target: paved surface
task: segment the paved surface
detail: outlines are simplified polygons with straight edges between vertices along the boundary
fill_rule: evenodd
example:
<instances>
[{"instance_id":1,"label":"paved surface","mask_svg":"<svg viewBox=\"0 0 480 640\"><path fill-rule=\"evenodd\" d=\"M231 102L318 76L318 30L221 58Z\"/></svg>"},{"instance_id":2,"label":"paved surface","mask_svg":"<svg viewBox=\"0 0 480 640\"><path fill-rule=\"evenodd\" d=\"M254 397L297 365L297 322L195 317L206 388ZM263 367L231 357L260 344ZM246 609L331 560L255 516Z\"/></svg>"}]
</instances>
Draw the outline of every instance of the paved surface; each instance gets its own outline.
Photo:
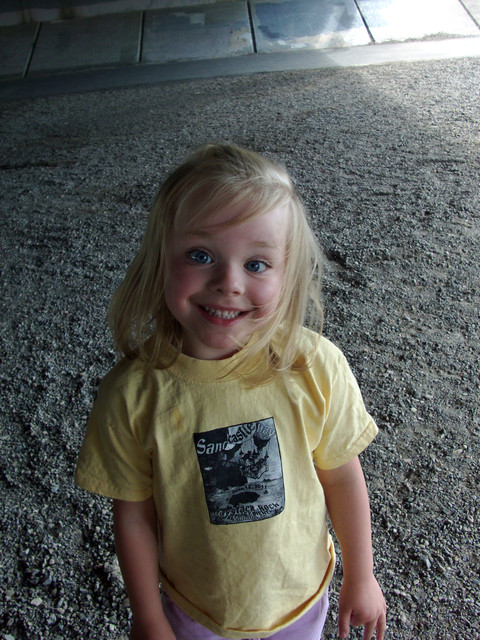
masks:
<instances>
[{"instance_id":1,"label":"paved surface","mask_svg":"<svg viewBox=\"0 0 480 640\"><path fill-rule=\"evenodd\" d=\"M284 69L301 69L372 64L402 60L480 56L480 3L476 0L272 0L237 0L218 3L92 16L85 18L5 26L0 28L0 97L10 98L84 90L196 77L204 77Z\"/></svg>"}]
</instances>

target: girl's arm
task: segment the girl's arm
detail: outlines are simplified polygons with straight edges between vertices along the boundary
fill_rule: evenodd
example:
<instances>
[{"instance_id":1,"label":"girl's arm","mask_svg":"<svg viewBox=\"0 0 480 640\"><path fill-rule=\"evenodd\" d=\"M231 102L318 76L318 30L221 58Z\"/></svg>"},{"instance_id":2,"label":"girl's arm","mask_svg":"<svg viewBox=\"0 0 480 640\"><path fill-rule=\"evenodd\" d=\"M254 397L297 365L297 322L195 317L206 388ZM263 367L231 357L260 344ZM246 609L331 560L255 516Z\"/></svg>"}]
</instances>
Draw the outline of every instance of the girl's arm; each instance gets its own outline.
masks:
<instances>
[{"instance_id":1,"label":"girl's arm","mask_svg":"<svg viewBox=\"0 0 480 640\"><path fill-rule=\"evenodd\" d=\"M382 592L373 574L373 559L371 539L370 507L365 481L358 457L336 469L326 470L316 469L325 494L327 507L332 524L341 547L343 566L343 580L339 600L339 637L347 638L350 626L364 626L364 640L371 640L376 629L377 640L383 640L386 626L386 606Z\"/></svg>"},{"instance_id":2,"label":"girl's arm","mask_svg":"<svg viewBox=\"0 0 480 640\"><path fill-rule=\"evenodd\" d=\"M114 527L116 550L126 587L133 615L133 619L130 640L175 640L175 636L164 614L159 587L158 561L157 520L153 497L141 502L113 501Z\"/></svg>"}]
</instances>

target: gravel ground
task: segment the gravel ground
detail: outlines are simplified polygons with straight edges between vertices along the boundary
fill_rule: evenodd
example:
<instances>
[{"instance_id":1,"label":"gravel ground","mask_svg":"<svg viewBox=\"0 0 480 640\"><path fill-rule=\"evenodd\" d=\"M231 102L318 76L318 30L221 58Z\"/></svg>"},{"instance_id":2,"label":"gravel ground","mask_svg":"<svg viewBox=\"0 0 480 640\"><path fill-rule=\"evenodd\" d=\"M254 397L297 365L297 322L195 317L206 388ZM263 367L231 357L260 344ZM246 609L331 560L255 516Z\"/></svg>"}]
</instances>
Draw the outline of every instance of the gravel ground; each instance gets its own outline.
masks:
<instances>
[{"instance_id":1,"label":"gravel ground","mask_svg":"<svg viewBox=\"0 0 480 640\"><path fill-rule=\"evenodd\" d=\"M212 139L228 139L269 154L290 167L327 256L325 274L326 335L342 347L357 374L367 405L379 424L381 434L362 457L371 495L377 573L388 602L389 639L473 640L479 637L479 490L478 369L479 303L478 98L480 71L477 59L334 70L267 74L27 100L1 105L1 208L0 441L0 626L3 639L126 639L129 615L112 543L110 502L73 487L72 473L97 384L115 360L106 325L106 303L139 245L151 199L161 178L195 144ZM337 578L332 587L332 609L324 637L335 639Z\"/></svg>"}]
</instances>

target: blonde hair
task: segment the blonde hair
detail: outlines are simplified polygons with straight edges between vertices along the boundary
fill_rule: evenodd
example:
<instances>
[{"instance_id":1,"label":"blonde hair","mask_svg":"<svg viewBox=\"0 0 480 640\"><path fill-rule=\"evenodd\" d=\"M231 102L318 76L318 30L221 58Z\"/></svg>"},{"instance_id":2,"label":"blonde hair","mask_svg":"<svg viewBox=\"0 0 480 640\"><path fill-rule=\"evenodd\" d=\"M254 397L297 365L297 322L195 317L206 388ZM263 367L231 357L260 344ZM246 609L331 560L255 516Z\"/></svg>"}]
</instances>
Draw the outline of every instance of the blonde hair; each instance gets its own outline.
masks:
<instances>
[{"instance_id":1,"label":"blonde hair","mask_svg":"<svg viewBox=\"0 0 480 640\"><path fill-rule=\"evenodd\" d=\"M175 359L182 349L181 328L167 307L162 285L168 276L166 258L168 243L175 231L196 229L211 216L227 209L241 211L231 224L237 225L279 207L286 207L290 226L287 239L286 262L281 294L277 307L255 331L247 345L242 345L238 366L243 376L257 383L269 381L279 371L302 369L307 365L305 359L299 359L298 346L299 333L308 314L309 325L320 331L323 318L320 294L320 275L321 253L306 217L305 211L286 170L281 166L258 154L230 144L208 144L196 149L166 180L160 188L152 204L147 227L140 249L128 269L124 279L112 298L109 311L109 323L117 349L128 357L137 357L156 367L168 367ZM166 354L171 354L170 360L165 361Z\"/></svg>"}]
</instances>

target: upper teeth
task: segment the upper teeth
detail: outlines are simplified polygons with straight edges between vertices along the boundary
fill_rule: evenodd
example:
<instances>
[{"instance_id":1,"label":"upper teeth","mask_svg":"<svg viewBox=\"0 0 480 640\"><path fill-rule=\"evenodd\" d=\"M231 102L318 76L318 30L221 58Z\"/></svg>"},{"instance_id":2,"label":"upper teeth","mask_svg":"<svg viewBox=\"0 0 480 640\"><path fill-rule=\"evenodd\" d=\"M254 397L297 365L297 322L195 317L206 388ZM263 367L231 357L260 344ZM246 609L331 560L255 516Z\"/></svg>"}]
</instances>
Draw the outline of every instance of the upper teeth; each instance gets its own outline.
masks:
<instances>
[{"instance_id":1,"label":"upper teeth","mask_svg":"<svg viewBox=\"0 0 480 640\"><path fill-rule=\"evenodd\" d=\"M239 316L241 312L239 311L223 311L218 309L214 309L207 306L202 307L207 311L209 315L214 316L218 318L225 319L233 319Z\"/></svg>"}]
</instances>

